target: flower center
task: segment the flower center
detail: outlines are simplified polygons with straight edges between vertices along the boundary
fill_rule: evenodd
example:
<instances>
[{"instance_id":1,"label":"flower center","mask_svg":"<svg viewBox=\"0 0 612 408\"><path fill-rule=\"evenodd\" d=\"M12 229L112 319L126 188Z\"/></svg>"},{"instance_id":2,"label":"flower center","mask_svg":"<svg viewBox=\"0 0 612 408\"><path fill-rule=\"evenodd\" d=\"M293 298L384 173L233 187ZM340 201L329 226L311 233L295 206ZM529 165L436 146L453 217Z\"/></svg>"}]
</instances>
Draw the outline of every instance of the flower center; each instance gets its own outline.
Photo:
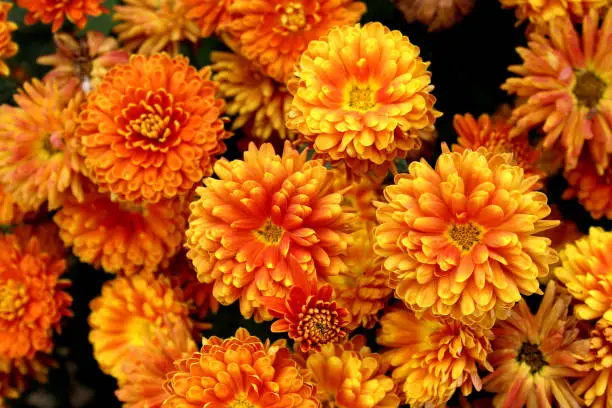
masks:
<instances>
[{"instance_id":1,"label":"flower center","mask_svg":"<svg viewBox=\"0 0 612 408\"><path fill-rule=\"evenodd\" d=\"M160 142L164 142L171 135L171 131L167 126L170 119L169 117L161 117L160 115L152 113L144 113L138 118L131 121L129 125L134 132L138 133L147 138L157 140Z\"/></svg>"},{"instance_id":2,"label":"flower center","mask_svg":"<svg viewBox=\"0 0 612 408\"><path fill-rule=\"evenodd\" d=\"M229 408L257 408L256 406L245 399L238 399L231 403L230 402Z\"/></svg>"},{"instance_id":3,"label":"flower center","mask_svg":"<svg viewBox=\"0 0 612 408\"><path fill-rule=\"evenodd\" d=\"M535 374L544 366L549 365L545 360L543 355L538 346L538 345L528 342L524 342L521 347L516 361L525 363L531 367L531 374Z\"/></svg>"},{"instance_id":4,"label":"flower center","mask_svg":"<svg viewBox=\"0 0 612 408\"><path fill-rule=\"evenodd\" d=\"M313 342L320 344L326 344L334 340L338 337L339 329L338 331L335 317L325 307L327 303L326 303L315 309L308 309L300 323L302 336L309 339Z\"/></svg>"},{"instance_id":5,"label":"flower center","mask_svg":"<svg viewBox=\"0 0 612 408\"><path fill-rule=\"evenodd\" d=\"M578 100L579 104L583 105L590 109L593 109L597 107L605 92L607 84L596 75L590 71L584 70L576 72L576 82L572 92Z\"/></svg>"},{"instance_id":6,"label":"flower center","mask_svg":"<svg viewBox=\"0 0 612 408\"><path fill-rule=\"evenodd\" d=\"M277 12L280 12L280 22L283 27L290 31L295 32L302 30L306 26L307 22L304 6L298 2L290 2L284 6L280 5L276 5Z\"/></svg>"},{"instance_id":7,"label":"flower center","mask_svg":"<svg viewBox=\"0 0 612 408\"><path fill-rule=\"evenodd\" d=\"M463 252L468 252L480 241L482 234L482 229L478 226L469 222L462 224L452 224L452 225L447 232L448 237L452 243L454 245Z\"/></svg>"},{"instance_id":8,"label":"flower center","mask_svg":"<svg viewBox=\"0 0 612 408\"><path fill-rule=\"evenodd\" d=\"M372 109L376 105L375 94L372 89L368 86L360 86L356 85L351 88L348 97L348 107L351 109L361 111L368 111Z\"/></svg>"},{"instance_id":9,"label":"flower center","mask_svg":"<svg viewBox=\"0 0 612 408\"><path fill-rule=\"evenodd\" d=\"M284 231L283 227L273 224L269 218L260 229L254 231L257 238L258 238L267 245L277 245L280 241L282 237Z\"/></svg>"},{"instance_id":10,"label":"flower center","mask_svg":"<svg viewBox=\"0 0 612 408\"><path fill-rule=\"evenodd\" d=\"M22 284L16 281L10 279L5 281L0 281L0 319L8 320L12 320L23 315L26 312L24 307L29 298L26 292L26 287Z\"/></svg>"}]
</instances>

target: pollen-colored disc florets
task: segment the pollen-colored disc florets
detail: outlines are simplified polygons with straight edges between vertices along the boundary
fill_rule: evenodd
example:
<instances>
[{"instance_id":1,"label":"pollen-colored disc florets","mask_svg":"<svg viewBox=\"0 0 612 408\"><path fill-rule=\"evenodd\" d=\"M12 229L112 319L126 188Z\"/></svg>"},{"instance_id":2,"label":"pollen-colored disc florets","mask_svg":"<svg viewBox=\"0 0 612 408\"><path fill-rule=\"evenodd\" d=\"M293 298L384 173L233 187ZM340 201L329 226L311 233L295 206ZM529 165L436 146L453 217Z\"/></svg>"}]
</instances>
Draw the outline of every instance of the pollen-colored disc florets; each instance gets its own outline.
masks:
<instances>
[{"instance_id":1,"label":"pollen-colored disc florets","mask_svg":"<svg viewBox=\"0 0 612 408\"><path fill-rule=\"evenodd\" d=\"M17 6L24 8L28 11L25 17L25 24L33 24L39 21L45 24L52 24L52 31L55 32L61 28L66 18L80 29L84 28L87 22L88 16L98 16L109 11L101 5L105 0L17 0Z\"/></svg>"}]
</instances>

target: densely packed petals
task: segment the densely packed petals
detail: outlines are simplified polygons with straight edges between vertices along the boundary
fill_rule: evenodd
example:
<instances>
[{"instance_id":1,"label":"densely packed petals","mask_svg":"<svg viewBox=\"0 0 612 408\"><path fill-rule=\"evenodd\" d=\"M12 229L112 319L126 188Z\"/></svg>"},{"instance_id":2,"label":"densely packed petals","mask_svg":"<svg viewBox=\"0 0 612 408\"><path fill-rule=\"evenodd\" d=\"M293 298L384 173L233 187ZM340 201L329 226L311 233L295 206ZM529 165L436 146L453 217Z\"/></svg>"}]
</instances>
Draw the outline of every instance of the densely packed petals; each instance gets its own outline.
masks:
<instances>
[{"instance_id":1,"label":"densely packed petals","mask_svg":"<svg viewBox=\"0 0 612 408\"><path fill-rule=\"evenodd\" d=\"M21 224L16 226L11 229L11 233L16 237L19 245L23 248L27 246L30 239L35 238L38 242L40 251L46 253L51 261L64 260L67 256L66 250L60 237L58 228L50 219L45 221Z\"/></svg>"},{"instance_id":2,"label":"densely packed petals","mask_svg":"<svg viewBox=\"0 0 612 408\"><path fill-rule=\"evenodd\" d=\"M383 353L383 358L393 367L392 378L401 385L404 402L414 407L444 407L457 388L465 395L470 394L473 388L480 390L482 385L478 372L478 365L491 371L492 367L487 362L487 356L491 349L490 341L492 337L490 330L463 324L457 320L447 317L435 318L428 314L418 318L415 313L404 308L392 308L385 313L381 319L381 329L377 337L377 343L390 349Z\"/></svg>"},{"instance_id":3,"label":"densely packed petals","mask_svg":"<svg viewBox=\"0 0 612 408\"><path fill-rule=\"evenodd\" d=\"M68 199L54 217L54 221L60 227L60 235L65 245L71 247L74 254L82 261L90 264L97 268L102 267L106 272L131 275L143 272L155 272L160 267L165 267L173 256L180 250L185 235L186 217L186 204L179 200L164 200L154 204L138 204L115 200L107 195L96 193L88 193L82 203Z\"/></svg>"},{"instance_id":4,"label":"densely packed petals","mask_svg":"<svg viewBox=\"0 0 612 408\"><path fill-rule=\"evenodd\" d=\"M550 239L536 235L542 231L558 225L558 221L544 219L550 214L546 195L532 190L538 180L537 176L525 177L523 169L511 164L511 154L490 154L484 149L474 151L467 149L462 153L444 151L433 169L425 160L410 163L408 173L396 176L395 183L385 188L384 195L387 203L378 203L377 217L380 225L375 230L375 252L385 258L384 267L391 275L391 283L397 297L416 310L429 310L437 315L449 315L458 319L477 320L484 325L492 325L496 317L504 318L521 296L539 292L538 278L548 274L550 264L557 260L556 252L550 246Z\"/></svg>"},{"instance_id":5,"label":"densely packed petals","mask_svg":"<svg viewBox=\"0 0 612 408\"><path fill-rule=\"evenodd\" d=\"M62 85L53 80L43 81L34 80L30 83L26 83L14 98L18 106L0 105L0 179L17 204L25 211L36 211L47 201L49 209L57 209L67 197L75 197L79 200L83 200L83 165L74 144L74 132L83 94L77 87L75 81Z\"/></svg>"},{"instance_id":6,"label":"densely packed petals","mask_svg":"<svg viewBox=\"0 0 612 408\"><path fill-rule=\"evenodd\" d=\"M70 281L60 278L66 267L65 259L55 259L41 250L40 243L36 237L31 237L24 245L20 245L18 237L14 235L5 235L0 238L0 316L0 357L5 358L33 358L36 352L50 353L53 348L53 332L59 332L62 317L72 315L69 309L73 298L64 290L70 286Z\"/></svg>"},{"instance_id":7,"label":"densely packed petals","mask_svg":"<svg viewBox=\"0 0 612 408\"><path fill-rule=\"evenodd\" d=\"M541 408L553 406L555 400L559 407L576 408L580 407L580 400L572 390L568 378L585 376L585 368L581 362L588 352L589 340L580 338L576 319L568 315L568 309L571 299L569 295L559 290L552 280L547 286L537 313L533 316L526 302L522 300L513 308L510 318L504 321L498 321L493 329L495 339L492 344L493 350L489 357L489 362L494 366L494 372L483 379L484 389L497 394L494 400L494 407L528 407Z\"/></svg>"},{"instance_id":8,"label":"densely packed petals","mask_svg":"<svg viewBox=\"0 0 612 408\"><path fill-rule=\"evenodd\" d=\"M568 187L563 194L563 199L569 199L576 198L581 205L588 211L593 218L598 219L604 217L608 219L612 219L612 168L608 167L602 175L598 174L595 164L588 157L584 157L580 159L576 168L565 173L565 177L568 183Z\"/></svg>"},{"instance_id":9,"label":"densely packed petals","mask_svg":"<svg viewBox=\"0 0 612 408\"><path fill-rule=\"evenodd\" d=\"M243 328L237 330L236 336L224 340L217 337L204 338L201 350L190 357L176 362L176 370L166 385L170 396L162 406L168 408L226 407L244 408L264 407L269 408L291 407L296 408L317 408L319 404L315 397L315 387L307 382L287 348L280 345L270 345L251 335Z\"/></svg>"},{"instance_id":10,"label":"densely packed petals","mask_svg":"<svg viewBox=\"0 0 612 408\"><path fill-rule=\"evenodd\" d=\"M0 75L4 76L8 76L10 72L10 69L4 60L12 57L16 55L19 49L18 44L12 41L12 32L16 31L19 27L13 22L8 20L8 14L14 4L3 1L0 1Z\"/></svg>"},{"instance_id":11,"label":"densely packed petals","mask_svg":"<svg viewBox=\"0 0 612 408\"><path fill-rule=\"evenodd\" d=\"M244 160L220 160L213 166L217 177L204 179L205 187L197 188L196 193L200 198L191 204L186 246L200 281L206 283L214 282L213 294L221 304L230 304L239 299L242 315L249 319L255 311L256 320L272 318L261 304L260 296L284 297L296 279L296 274L305 275L309 278L335 275L347 268L340 257L345 254L350 241L352 213L342 205L342 191L330 191L325 189L330 173L320 160L306 161L306 149L301 154L286 141L282 156L276 155L272 146L267 143L258 148L252 143L244 154Z\"/></svg>"},{"instance_id":12,"label":"densely packed petals","mask_svg":"<svg viewBox=\"0 0 612 408\"><path fill-rule=\"evenodd\" d=\"M232 1L233 0L184 0L186 6L188 10L186 17L191 20L195 20L200 29L202 37L209 37L219 30L222 30L229 20L228 8Z\"/></svg>"},{"instance_id":13,"label":"densely packed petals","mask_svg":"<svg viewBox=\"0 0 612 408\"><path fill-rule=\"evenodd\" d=\"M527 100L513 110L511 120L516 125L510 132L510 137L515 137L535 128L541 128L545 134L542 145L544 149L552 149L558 144L565 150L565 169L570 170L576 167L581 152L588 151L600 174L608 167L608 154L612 152L612 71L608 60L612 50L612 12L605 12L600 26L600 16L593 9L582 21L582 36L577 32L568 18L557 18L530 34L528 48L520 47L516 49L523 59L522 65L513 65L508 69L521 77L508 79L502 87L509 92Z\"/></svg>"},{"instance_id":14,"label":"densely packed petals","mask_svg":"<svg viewBox=\"0 0 612 408\"><path fill-rule=\"evenodd\" d=\"M408 22L418 21L428 26L430 31L435 31L449 28L461 20L466 15L470 13L474 5L475 0L394 0L397 7L404 15Z\"/></svg>"},{"instance_id":15,"label":"densely packed petals","mask_svg":"<svg viewBox=\"0 0 612 408\"><path fill-rule=\"evenodd\" d=\"M11 193L7 192L4 186L0 183L0 225L16 224L22 221L25 215L25 213L15 201L13 198Z\"/></svg>"},{"instance_id":16,"label":"densely packed petals","mask_svg":"<svg viewBox=\"0 0 612 408\"><path fill-rule=\"evenodd\" d=\"M77 132L81 144L86 166L92 171L95 182L104 190L108 190L122 200L156 202L162 199L188 194L196 183L211 173L214 156L226 151L222 139L227 137L223 122L219 117L223 110L224 102L215 98L216 86L209 79L210 74L208 70L198 73L185 57L170 58L167 54L156 54L151 57L141 55L131 56L129 64L116 66L110 70L96 89L89 93L80 118L81 122Z\"/></svg>"},{"instance_id":17,"label":"densely packed petals","mask_svg":"<svg viewBox=\"0 0 612 408\"><path fill-rule=\"evenodd\" d=\"M5 408L5 401L18 398L27 388L32 381L43 383L47 382L49 367L55 365L54 361L44 353L37 353L34 358L23 358L13 359L4 357L0 357L0 407Z\"/></svg>"},{"instance_id":18,"label":"densely packed petals","mask_svg":"<svg viewBox=\"0 0 612 408\"><path fill-rule=\"evenodd\" d=\"M366 10L364 3L351 0L311 0L307 1L285 0L232 0L228 6L229 20L224 29L228 31L238 52L259 66L265 74L280 82L286 82L292 75L295 63L311 42L326 34L333 27L355 24Z\"/></svg>"},{"instance_id":19,"label":"densely packed petals","mask_svg":"<svg viewBox=\"0 0 612 408\"><path fill-rule=\"evenodd\" d=\"M213 75L213 80L219 84L219 96L228 100L226 114L237 117L233 120L232 129L243 128L257 139L266 140L273 134L278 134L281 139L293 139L295 135L287 130L285 123L285 117L289 109L292 98L284 84L279 83L261 73L250 61L236 54L224 52L213 52L211 55Z\"/></svg>"},{"instance_id":20,"label":"densely packed petals","mask_svg":"<svg viewBox=\"0 0 612 408\"><path fill-rule=\"evenodd\" d=\"M612 323L604 318L602 318L596 323L594 328L590 332L589 352L584 360L588 365L588 374L573 384L573 390L578 396L582 396L587 407L607 408L612 406L612 387L609 381L612 370Z\"/></svg>"},{"instance_id":21,"label":"densely packed petals","mask_svg":"<svg viewBox=\"0 0 612 408\"><path fill-rule=\"evenodd\" d=\"M175 325L182 325L191 331L192 323L189 317L189 307L184 303L180 289L173 288L168 277L144 273L131 277L118 277L103 284L101 295L90 302L91 311L89 318L90 331L89 340L93 346L94 356L103 371L114 376L122 385L126 378L123 364L136 347L141 347L153 340L159 330L166 335Z\"/></svg>"},{"instance_id":22,"label":"densely packed petals","mask_svg":"<svg viewBox=\"0 0 612 408\"><path fill-rule=\"evenodd\" d=\"M45 24L52 24L52 31L57 32L62 26L66 18L80 29L84 28L87 22L88 16L98 16L109 11L102 5L105 0L17 0L17 6L24 8L28 11L25 17L25 24L33 24L40 21Z\"/></svg>"},{"instance_id":23,"label":"densely packed petals","mask_svg":"<svg viewBox=\"0 0 612 408\"><path fill-rule=\"evenodd\" d=\"M369 23L363 26L348 26L335 28L317 41L312 41L297 63L295 75L288 83L288 89L294 97L287 119L288 128L297 131L316 152L326 159L345 162L355 174L361 175L373 171L384 175L396 157L404 157L409 151L420 148L419 131L433 129L434 120L441 114L433 108L435 97L429 92L434 88L430 84L431 74L427 71L428 65L419 56L419 49L398 31L392 31L378 23Z\"/></svg>"},{"instance_id":24,"label":"densely packed petals","mask_svg":"<svg viewBox=\"0 0 612 408\"><path fill-rule=\"evenodd\" d=\"M587 14L590 9L599 9L609 5L609 0L501 0L502 7L509 8L516 8L516 13L517 17L521 22L527 19L533 23L543 23L548 22L558 17L570 16L574 20L580 20Z\"/></svg>"}]
</instances>

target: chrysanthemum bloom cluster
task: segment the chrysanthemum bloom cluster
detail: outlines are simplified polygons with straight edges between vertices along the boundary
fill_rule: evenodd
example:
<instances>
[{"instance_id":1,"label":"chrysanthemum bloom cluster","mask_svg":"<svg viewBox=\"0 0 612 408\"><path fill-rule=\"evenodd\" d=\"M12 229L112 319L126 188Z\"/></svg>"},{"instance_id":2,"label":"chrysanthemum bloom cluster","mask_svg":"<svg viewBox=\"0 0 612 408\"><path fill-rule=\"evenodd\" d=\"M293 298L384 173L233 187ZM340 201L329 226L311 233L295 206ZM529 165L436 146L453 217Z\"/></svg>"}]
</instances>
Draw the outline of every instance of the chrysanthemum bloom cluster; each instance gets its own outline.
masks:
<instances>
[{"instance_id":1,"label":"chrysanthemum bloom cluster","mask_svg":"<svg viewBox=\"0 0 612 408\"><path fill-rule=\"evenodd\" d=\"M497 394L494 400L494 407L536 407L555 406L577 408L581 407L580 400L572 389L568 379L584 376L586 369L582 363L589 349L589 340L580 338L576 319L568 315L568 308L572 297L559 290L553 280L547 286L538 311L534 317L525 301L521 300L513 309L510 318L504 321L498 321L493 329L494 334L493 351L489 356L489 361L496 370L483 380L485 390Z\"/></svg>"},{"instance_id":2,"label":"chrysanthemum bloom cluster","mask_svg":"<svg viewBox=\"0 0 612 408\"><path fill-rule=\"evenodd\" d=\"M607 167L603 174L599 175L594 163L588 157L584 157L580 159L576 168L565 173L565 177L568 183L568 187L563 194L563 199L568 199L577 198L578 202L589 212L592 217L596 219L605 218L612 219L612 168Z\"/></svg>"},{"instance_id":3,"label":"chrysanthemum bloom cluster","mask_svg":"<svg viewBox=\"0 0 612 408\"><path fill-rule=\"evenodd\" d=\"M291 76L294 70L294 65L311 42L326 34L333 27L356 24L366 10L364 3L351 0L312 0L308 1L246 0L232 0L228 7L229 21L223 28L230 34L232 44L237 51L260 67L265 74L280 82L286 82Z\"/></svg>"},{"instance_id":4,"label":"chrysanthemum bloom cluster","mask_svg":"<svg viewBox=\"0 0 612 408\"><path fill-rule=\"evenodd\" d=\"M260 296L284 297L295 281L295 274L304 274L309 278L335 275L347 268L340 257L345 254L350 241L352 214L342 206L342 197L339 191L323 191L330 173L320 160L306 161L306 149L300 154L286 142L282 156L276 155L271 144L265 144L259 149L252 143L244 154L244 160L219 160L214 167L217 178L204 179L205 187L197 188L196 193L200 198L191 204L186 246L200 281L207 283L214 282L213 294L221 304L230 304L239 299L241 312L247 319L255 313L256 320L272 318L262 306Z\"/></svg>"},{"instance_id":5,"label":"chrysanthemum bloom cluster","mask_svg":"<svg viewBox=\"0 0 612 408\"><path fill-rule=\"evenodd\" d=\"M465 395L470 394L473 388L480 390L482 385L478 372L478 365L491 371L492 367L487 363L487 356L491 351L490 341L492 337L491 331L475 325L469 326L451 318L435 318L427 313L420 318L413 312L404 308L390 308L381 319L381 330L377 337L377 343L390 349L383 353L383 358L393 367L392 378L401 384L404 402L415 407L444 407L457 388Z\"/></svg>"},{"instance_id":6,"label":"chrysanthemum bloom cluster","mask_svg":"<svg viewBox=\"0 0 612 408\"><path fill-rule=\"evenodd\" d=\"M419 49L398 31L392 31L378 23L369 23L363 26L346 26L333 29L319 40L311 42L297 63L295 75L288 83L288 89L294 97L287 119L288 128L297 131L323 158L345 162L355 174L362 175L372 171L384 175L396 157L404 157L408 151L420 148L419 130L433 129L434 120L441 114L433 108L436 99L430 93L433 87L430 83L431 74L427 70L428 65L419 56Z\"/></svg>"},{"instance_id":7,"label":"chrysanthemum bloom cluster","mask_svg":"<svg viewBox=\"0 0 612 408\"><path fill-rule=\"evenodd\" d=\"M474 5L475 0L394 0L397 7L404 15L408 22L418 21L428 26L430 31L435 31L449 28L461 20L466 15L470 13Z\"/></svg>"},{"instance_id":8,"label":"chrysanthemum bloom cluster","mask_svg":"<svg viewBox=\"0 0 612 408\"><path fill-rule=\"evenodd\" d=\"M612 152L612 109L612 89L610 85L612 70L608 61L612 50L612 12L604 12L604 19L599 28L599 14L592 10L582 21L582 37L578 34L569 18L557 18L530 35L527 49L520 46L517 50L523 59L523 65L511 65L508 69L521 77L508 79L502 88L522 98L526 98L526 102L514 109L511 120L516 124L509 134L514 138L534 128L541 128L545 134L543 149L552 149L558 142L565 150L565 169L570 170L576 167L581 153L587 150L601 175L608 166L608 154Z\"/></svg>"},{"instance_id":9,"label":"chrysanthemum bloom cluster","mask_svg":"<svg viewBox=\"0 0 612 408\"><path fill-rule=\"evenodd\" d=\"M10 58L16 55L19 48L17 43L12 41L12 32L16 31L19 27L13 22L8 20L8 14L14 4L8 2L0 1L0 75L5 76L9 76L10 70L4 59Z\"/></svg>"},{"instance_id":10,"label":"chrysanthemum bloom cluster","mask_svg":"<svg viewBox=\"0 0 612 408\"><path fill-rule=\"evenodd\" d=\"M59 332L62 317L71 315L69 309L73 298L64 290L71 285L69 281L59 278L65 271L66 264L64 259L54 259L49 254L42 252L37 237L32 237L22 246L17 236L13 235L0 236L0 318L0 357L5 358L33 358L37 352L50 353L53 346L52 337L55 332Z\"/></svg>"},{"instance_id":11,"label":"chrysanthemum bloom cluster","mask_svg":"<svg viewBox=\"0 0 612 408\"><path fill-rule=\"evenodd\" d=\"M192 326L188 306L183 300L181 290L172 287L167 277L143 273L129 278L119 277L104 284L101 295L90 302L91 313L89 317L90 330L89 339L93 346L95 357L103 371L114 376L122 384L126 377L123 366L133 349L147 344L160 331L166 334L176 325L183 324L190 331Z\"/></svg>"},{"instance_id":12,"label":"chrysanthemum bloom cluster","mask_svg":"<svg viewBox=\"0 0 612 408\"><path fill-rule=\"evenodd\" d=\"M195 183L211 173L214 156L225 151L225 146L221 139L227 137L223 122L219 117L223 113L224 101L215 98L216 86L209 79L209 72L198 73L189 63L186 57L171 58L166 54L157 54L150 57L140 55L132 56L129 64L116 66L108 72L98 87L88 95L80 117L81 122L77 131L86 165L92 173L92 177L102 190L108 190L120 200L157 202L163 198L172 198L190 193Z\"/></svg>"},{"instance_id":13,"label":"chrysanthemum bloom cluster","mask_svg":"<svg viewBox=\"0 0 612 408\"><path fill-rule=\"evenodd\" d=\"M196 42L200 34L200 30L197 24L188 17L191 7L186 0L124 0L125 5L114 5L113 20L120 22L112 29L128 51L134 51L147 56L163 51L168 52L173 55L177 55L179 43L185 40Z\"/></svg>"},{"instance_id":14,"label":"chrysanthemum bloom cluster","mask_svg":"<svg viewBox=\"0 0 612 408\"><path fill-rule=\"evenodd\" d=\"M502 7L509 8L516 8L516 13L517 17L521 22L527 19L531 22L540 24L548 22L556 18L561 17L569 16L574 20L579 21L587 14L590 9L599 9L609 5L609 0L500 0Z\"/></svg>"},{"instance_id":15,"label":"chrysanthemum bloom cluster","mask_svg":"<svg viewBox=\"0 0 612 408\"><path fill-rule=\"evenodd\" d=\"M295 136L285 127L285 116L289 109L292 98L284 84L279 83L261 73L250 61L236 54L224 52L213 52L211 55L213 75L213 80L219 84L219 96L228 100L226 113L235 117L232 124L232 129L242 128L257 139L266 140L273 134L278 134L281 139L291 138Z\"/></svg>"},{"instance_id":16,"label":"chrysanthemum bloom cluster","mask_svg":"<svg viewBox=\"0 0 612 408\"><path fill-rule=\"evenodd\" d=\"M201 350L190 357L176 362L176 369L167 384L167 390L170 395L162 405L165 408L230 407L237 408L253 408L257 407L278 408L284 407L305 408L315 408L320 405L315 396L315 387L306 381L288 349L281 345L263 344L261 340L249 334L247 330L240 328L235 336L225 340L216 337L204 338Z\"/></svg>"},{"instance_id":17,"label":"chrysanthemum bloom cluster","mask_svg":"<svg viewBox=\"0 0 612 408\"><path fill-rule=\"evenodd\" d=\"M321 351L312 353L306 357L305 366L312 373L311 378L318 390L317 399L321 402L323 407L350 408L397 408L400 404L400 400L395 391L395 385L392 379L386 375L388 367L379 354L371 352L370 348L366 346L365 336L356 336L349 340L323 346Z\"/></svg>"},{"instance_id":18,"label":"chrysanthemum bloom cluster","mask_svg":"<svg viewBox=\"0 0 612 408\"><path fill-rule=\"evenodd\" d=\"M88 16L98 16L109 11L101 5L105 0L17 0L17 6L24 8L28 11L25 17L25 24L33 24L40 21L45 24L52 24L52 31L55 32L61 28L66 18L80 29L83 29L86 25Z\"/></svg>"},{"instance_id":19,"label":"chrysanthemum bloom cluster","mask_svg":"<svg viewBox=\"0 0 612 408\"><path fill-rule=\"evenodd\" d=\"M58 33L54 37L57 50L54 54L38 57L37 63L54 67L45 77L46 80L54 79L59 84L65 84L75 78L79 81L82 91L88 92L97 86L108 70L115 65L127 63L129 59L128 53L120 48L118 42L114 38L106 37L101 33L96 31L87 31L84 36L78 39L66 33Z\"/></svg>"},{"instance_id":20,"label":"chrysanthemum bloom cluster","mask_svg":"<svg viewBox=\"0 0 612 408\"><path fill-rule=\"evenodd\" d=\"M5 404L6 400L18 398L32 380L44 384L47 380L49 366L54 364L53 359L42 353L37 353L33 359L26 358L12 359L13 358L0 357L0 407L5 408Z\"/></svg>"},{"instance_id":21,"label":"chrysanthemum bloom cluster","mask_svg":"<svg viewBox=\"0 0 612 408\"><path fill-rule=\"evenodd\" d=\"M143 344L132 348L121 365L124 381L116 392L117 398L122 401L124 408L160 408L168 395L164 386L170 375L175 370L174 362L188 357L197 351L196 345L191 336L190 330L182 320L167 323L167 332L160 330L155 331L153 335L143 337Z\"/></svg>"},{"instance_id":22,"label":"chrysanthemum bloom cluster","mask_svg":"<svg viewBox=\"0 0 612 408\"><path fill-rule=\"evenodd\" d=\"M207 37L220 30L228 23L229 19L228 6L234 0L184 0L186 6L188 10L186 17L191 20L195 21L201 30L200 36Z\"/></svg>"},{"instance_id":23,"label":"chrysanthemum bloom cluster","mask_svg":"<svg viewBox=\"0 0 612 408\"><path fill-rule=\"evenodd\" d=\"M17 107L5 105L0 106L0 180L15 202L25 211L36 211L47 201L49 209L58 208L67 197L75 197L79 200L83 200L83 186L84 178L80 173L83 169L82 161L73 145L75 123L83 96L74 81L63 85L51 80L42 81L34 80L27 84L14 97Z\"/></svg>"},{"instance_id":24,"label":"chrysanthemum bloom cluster","mask_svg":"<svg viewBox=\"0 0 612 408\"><path fill-rule=\"evenodd\" d=\"M428 310L437 315L449 315L458 319L476 320L485 325L492 325L496 317L504 318L521 296L539 292L538 278L548 274L550 264L557 260L556 252L550 246L550 239L536 235L541 231L557 226L558 221L544 220L550 213L546 195L532 190L538 180L537 176L525 177L523 169L512 164L510 154L490 154L484 149L449 152L445 149L433 169L425 160L410 163L408 174L396 175L395 184L387 187L384 192L386 203L378 203L377 217L380 225L375 230L375 252L385 258L384 267L391 275L391 284L395 289L396 296L417 311Z\"/></svg>"},{"instance_id":25,"label":"chrysanthemum bloom cluster","mask_svg":"<svg viewBox=\"0 0 612 408\"><path fill-rule=\"evenodd\" d=\"M579 303L574 306L574 313L579 319L589 320L603 317L612 322L612 302L611 289L608 282L612 265L612 259L610 259L610 247L612 243L612 232L608 232L598 227L591 227L588 235L578 240L573 244L569 244L560 252L561 266L555 268L554 273L559 280L564 283L570 293Z\"/></svg>"}]
</instances>

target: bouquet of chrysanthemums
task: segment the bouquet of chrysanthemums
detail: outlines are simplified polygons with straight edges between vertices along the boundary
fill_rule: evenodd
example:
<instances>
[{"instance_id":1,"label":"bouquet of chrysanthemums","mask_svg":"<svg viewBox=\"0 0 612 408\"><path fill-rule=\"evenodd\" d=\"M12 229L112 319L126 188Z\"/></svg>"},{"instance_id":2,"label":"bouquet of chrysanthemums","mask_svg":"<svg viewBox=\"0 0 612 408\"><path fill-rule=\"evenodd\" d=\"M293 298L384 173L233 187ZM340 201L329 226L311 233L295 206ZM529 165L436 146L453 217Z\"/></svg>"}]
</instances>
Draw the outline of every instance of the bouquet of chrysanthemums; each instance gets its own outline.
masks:
<instances>
[{"instance_id":1,"label":"bouquet of chrysanthemums","mask_svg":"<svg viewBox=\"0 0 612 408\"><path fill-rule=\"evenodd\" d=\"M612 407L612 222L612 90L612 0L0 0L0 383L0 407L277 408Z\"/></svg>"}]
</instances>

